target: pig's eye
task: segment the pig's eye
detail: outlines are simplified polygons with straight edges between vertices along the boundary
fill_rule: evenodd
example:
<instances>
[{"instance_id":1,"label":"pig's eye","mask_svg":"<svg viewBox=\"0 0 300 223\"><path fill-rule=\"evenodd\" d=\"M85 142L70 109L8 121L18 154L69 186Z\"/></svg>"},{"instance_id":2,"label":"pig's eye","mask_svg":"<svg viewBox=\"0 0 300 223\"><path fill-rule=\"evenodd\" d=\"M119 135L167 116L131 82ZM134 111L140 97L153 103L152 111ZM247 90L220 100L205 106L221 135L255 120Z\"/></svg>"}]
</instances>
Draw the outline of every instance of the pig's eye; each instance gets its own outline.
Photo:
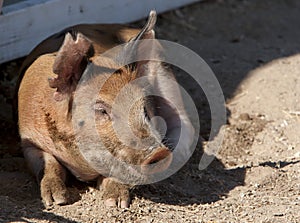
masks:
<instances>
[{"instance_id":1,"label":"pig's eye","mask_svg":"<svg viewBox=\"0 0 300 223\"><path fill-rule=\"evenodd\" d=\"M107 112L105 108L100 107L97 105L95 105L94 108L95 111L104 115L108 113Z\"/></svg>"},{"instance_id":2,"label":"pig's eye","mask_svg":"<svg viewBox=\"0 0 300 223\"><path fill-rule=\"evenodd\" d=\"M98 116L99 115L100 117L104 117L108 118L110 117L109 113L109 109L107 105L102 102L96 102L94 105L94 110Z\"/></svg>"}]
</instances>

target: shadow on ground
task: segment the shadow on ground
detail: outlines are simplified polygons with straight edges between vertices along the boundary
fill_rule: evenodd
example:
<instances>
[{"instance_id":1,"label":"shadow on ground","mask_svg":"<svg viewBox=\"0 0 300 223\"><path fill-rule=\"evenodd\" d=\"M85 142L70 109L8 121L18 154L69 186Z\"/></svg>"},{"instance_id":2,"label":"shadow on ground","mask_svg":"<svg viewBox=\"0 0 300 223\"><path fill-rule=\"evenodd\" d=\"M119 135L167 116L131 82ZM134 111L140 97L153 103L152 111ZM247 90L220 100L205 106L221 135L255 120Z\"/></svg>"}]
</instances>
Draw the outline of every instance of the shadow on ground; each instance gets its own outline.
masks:
<instances>
[{"instance_id":1,"label":"shadow on ground","mask_svg":"<svg viewBox=\"0 0 300 223\"><path fill-rule=\"evenodd\" d=\"M54 222L76 223L77 222L54 214L47 211L41 201L39 194L39 190L37 185L34 179L25 171L24 164L24 160L21 158L7 158L1 159L0 186L0 222L32 222L33 219L38 220L44 220ZM3 168L6 166L7 171L3 171ZM12 162L15 165L11 165ZM24 169L17 169L22 168Z\"/></svg>"},{"instance_id":2,"label":"shadow on ground","mask_svg":"<svg viewBox=\"0 0 300 223\"><path fill-rule=\"evenodd\" d=\"M185 166L177 173L165 180L158 183L136 187L133 191L133 196L142 197L151 200L155 202L176 205L182 205L182 206L194 204L204 204L214 202L219 200L225 198L229 191L230 191L236 187L244 185L245 173L246 169L242 168L229 169L225 169L224 165L217 159L214 160L207 169L200 171L198 167L202 153L198 149L193 155L193 156Z\"/></svg>"},{"instance_id":3,"label":"shadow on ground","mask_svg":"<svg viewBox=\"0 0 300 223\"><path fill-rule=\"evenodd\" d=\"M300 1L294 0L278 0L275 5L273 0L262 1L258 0L248 1L226 0L222 1L208 1L191 5L180 10L167 13L159 16L157 28L158 37L177 42L195 51L208 63L215 73L224 92L225 99L228 101L239 92L239 87L242 81L246 79L250 71L275 59L299 53L300 49L299 41L300 37L299 23L300 19ZM132 192L133 196L142 197L160 203L182 205L210 203L224 198L234 188L244 184L246 170L242 168L230 169L225 169L223 164L219 160L215 160L206 170L202 171L198 169L201 153L199 146L193 157L178 173L159 183L137 187ZM17 167L16 169L1 169L0 183L9 177L2 172L17 174L15 178L20 180L20 187L14 186L17 191L12 195L4 184L0 187L1 204L0 219L15 221L35 216L39 219L55 220L59 222L74 222L62 217L42 211L43 207L40 202L38 189L33 194L24 188L26 180L31 177L27 174L19 176L17 172L21 170ZM17 138L13 133L14 126L12 122L10 102L12 102L11 93L12 85L19 62L0 65L0 102L1 106L0 119L1 129L6 129L0 133L0 157L10 159L13 163L15 157L19 157ZM204 139L208 138L211 123L209 106L201 89L187 76L179 73L178 77L179 81L190 93L195 101L198 109L201 122L201 133ZM11 180L7 185L17 183ZM273 163L265 163L269 166L276 165ZM26 197L21 197L27 193Z\"/></svg>"}]
</instances>

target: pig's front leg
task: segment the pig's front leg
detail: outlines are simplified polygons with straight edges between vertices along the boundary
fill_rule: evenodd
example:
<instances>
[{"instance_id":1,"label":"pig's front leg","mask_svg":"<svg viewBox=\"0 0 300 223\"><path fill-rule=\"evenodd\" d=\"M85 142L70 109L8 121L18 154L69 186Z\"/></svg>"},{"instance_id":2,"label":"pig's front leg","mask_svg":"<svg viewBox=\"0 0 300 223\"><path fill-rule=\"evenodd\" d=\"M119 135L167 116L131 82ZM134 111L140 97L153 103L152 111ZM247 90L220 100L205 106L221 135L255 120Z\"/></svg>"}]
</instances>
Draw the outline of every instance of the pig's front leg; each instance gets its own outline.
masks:
<instances>
[{"instance_id":1,"label":"pig's front leg","mask_svg":"<svg viewBox=\"0 0 300 223\"><path fill-rule=\"evenodd\" d=\"M106 207L115 207L128 208L130 203L129 186L115 181L114 179L108 177L108 178L101 177L98 181L98 187L103 191L103 195L104 203Z\"/></svg>"},{"instance_id":2,"label":"pig's front leg","mask_svg":"<svg viewBox=\"0 0 300 223\"><path fill-rule=\"evenodd\" d=\"M65 168L56 160L54 156L39 149L34 146L26 146L28 147L23 147L23 151L25 158L28 163L31 170L37 178L37 179L40 184L41 196L43 201L46 206L52 205L54 200L54 204L64 204L68 203L68 192L66 186L65 187L66 172Z\"/></svg>"}]
</instances>

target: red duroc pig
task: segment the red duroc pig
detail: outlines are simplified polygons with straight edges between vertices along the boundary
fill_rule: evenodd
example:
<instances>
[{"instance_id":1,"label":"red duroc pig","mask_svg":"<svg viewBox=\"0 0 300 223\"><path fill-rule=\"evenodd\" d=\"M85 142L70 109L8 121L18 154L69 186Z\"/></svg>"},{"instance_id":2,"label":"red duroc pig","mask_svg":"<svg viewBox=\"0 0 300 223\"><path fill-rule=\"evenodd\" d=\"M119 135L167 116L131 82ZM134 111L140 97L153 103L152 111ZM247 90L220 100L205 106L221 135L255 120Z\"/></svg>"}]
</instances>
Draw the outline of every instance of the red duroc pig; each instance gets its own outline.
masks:
<instances>
[{"instance_id":1,"label":"red duroc pig","mask_svg":"<svg viewBox=\"0 0 300 223\"><path fill-rule=\"evenodd\" d=\"M85 181L97 180L103 192L104 201L106 206L112 206L129 207L129 190L133 183L126 183L126 174L136 176L140 172L147 175L153 172L161 172L167 169L172 161L172 148L178 140L179 129L182 121L186 124L186 148L188 148L193 134L193 128L190 124L183 107L179 89L168 87L160 82L159 89L163 95L170 95L182 108L175 110L164 100L146 95L145 87L134 83L130 89L121 91L131 82L139 78L151 75L156 78L163 73L175 80L170 70L159 62L141 61L120 67L114 60L101 54L120 44L155 38L153 28L156 21L156 13L152 11L146 24L141 30L127 27L123 25L76 25L50 37L37 46L26 59L21 69L21 78L18 94L18 118L22 149L29 166L40 184L41 196L45 205L60 204L68 204L69 194L65 185L67 169L80 180ZM163 137L150 120L155 116L160 116L164 118L167 124L166 133ZM139 166L140 170L114 165L114 158L122 163ZM91 97L88 88L99 87L99 92ZM75 94L88 110L81 111L80 103L75 103ZM84 81L80 81L84 73L88 77ZM116 124L121 127L118 134L115 129ZM110 174L119 168L120 174ZM89 108L93 117L81 118L89 115ZM147 168L153 164L157 164L155 168ZM124 176L122 180L118 179L120 175ZM76 112L81 115L78 119Z\"/></svg>"}]
</instances>

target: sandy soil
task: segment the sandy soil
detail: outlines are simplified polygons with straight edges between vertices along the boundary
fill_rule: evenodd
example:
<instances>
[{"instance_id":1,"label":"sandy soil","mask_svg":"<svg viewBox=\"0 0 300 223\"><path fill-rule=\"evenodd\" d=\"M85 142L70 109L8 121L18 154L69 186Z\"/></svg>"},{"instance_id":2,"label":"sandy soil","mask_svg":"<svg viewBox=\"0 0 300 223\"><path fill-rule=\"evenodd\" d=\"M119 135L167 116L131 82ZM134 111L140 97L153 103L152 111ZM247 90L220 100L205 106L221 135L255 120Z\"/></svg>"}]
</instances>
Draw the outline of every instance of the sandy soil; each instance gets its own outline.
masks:
<instances>
[{"instance_id":1,"label":"sandy soil","mask_svg":"<svg viewBox=\"0 0 300 223\"><path fill-rule=\"evenodd\" d=\"M228 109L228 123L220 130L225 132L225 139L217 158L206 170L200 171L198 166L202 151L206 149L210 123L209 107L199 87L185 75L178 74L179 81L192 95L197 104L201 121L201 136L203 140L203 146L199 145L190 161L176 174L162 182L132 189L132 203L130 209L105 209L102 203L100 191L94 189L95 184L85 184L72 179L68 185L73 195L73 203L65 206L56 206L46 210L40 201L39 190L34 180L27 172L24 161L18 150L18 141L11 115L11 103L16 71L23 59L0 65L0 123L1 127L0 140L0 222L150 222L289 222L293 223L300 222L300 102L300 0L294 0L219 0L195 4L160 15L158 21L157 32L159 37L181 43L198 53L213 69L223 89Z\"/></svg>"}]
</instances>

